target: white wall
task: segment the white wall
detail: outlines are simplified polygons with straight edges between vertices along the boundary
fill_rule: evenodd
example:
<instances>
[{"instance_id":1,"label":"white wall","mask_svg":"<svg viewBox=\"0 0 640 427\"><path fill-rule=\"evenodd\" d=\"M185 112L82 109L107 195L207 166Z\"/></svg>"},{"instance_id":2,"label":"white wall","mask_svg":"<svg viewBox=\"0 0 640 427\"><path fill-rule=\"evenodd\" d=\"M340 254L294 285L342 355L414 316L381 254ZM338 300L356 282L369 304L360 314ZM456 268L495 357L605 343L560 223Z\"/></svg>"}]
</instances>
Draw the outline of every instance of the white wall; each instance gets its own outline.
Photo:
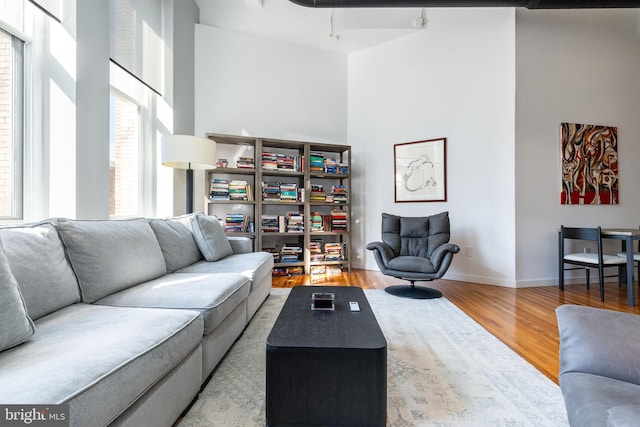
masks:
<instances>
[{"instance_id":1,"label":"white wall","mask_svg":"<svg viewBox=\"0 0 640 427\"><path fill-rule=\"evenodd\" d=\"M354 191L352 198L355 223L352 241L356 252L355 265L369 269L378 269L371 253L365 250L365 243L380 239L380 217L382 212L411 216L421 216L449 210L452 229L451 241L469 249L456 256L445 278L511 286L515 284L514 188L515 13L513 9L433 9L428 11L426 31L353 54L349 58L349 142L353 148ZM447 137L447 203L394 203L393 144L440 137Z\"/></svg>"},{"instance_id":2,"label":"white wall","mask_svg":"<svg viewBox=\"0 0 640 427\"><path fill-rule=\"evenodd\" d=\"M217 133L343 144L347 142L347 59L345 55L241 34L203 25L196 25L195 44L195 135L203 136L207 133ZM195 194L205 194L203 173L195 172L194 177ZM203 198L195 197L194 210L203 210Z\"/></svg>"},{"instance_id":3,"label":"white wall","mask_svg":"<svg viewBox=\"0 0 640 427\"><path fill-rule=\"evenodd\" d=\"M626 226L636 228L640 222L640 192L637 187L640 177L638 162L640 155L640 15L637 10L621 10L539 11L517 10L516 74L517 78L516 107L516 228L517 278L519 286L557 283L557 231L560 225L593 226ZM558 202L561 185L559 127L561 122L571 122L618 126L620 204L613 206L563 206Z\"/></svg>"}]
</instances>

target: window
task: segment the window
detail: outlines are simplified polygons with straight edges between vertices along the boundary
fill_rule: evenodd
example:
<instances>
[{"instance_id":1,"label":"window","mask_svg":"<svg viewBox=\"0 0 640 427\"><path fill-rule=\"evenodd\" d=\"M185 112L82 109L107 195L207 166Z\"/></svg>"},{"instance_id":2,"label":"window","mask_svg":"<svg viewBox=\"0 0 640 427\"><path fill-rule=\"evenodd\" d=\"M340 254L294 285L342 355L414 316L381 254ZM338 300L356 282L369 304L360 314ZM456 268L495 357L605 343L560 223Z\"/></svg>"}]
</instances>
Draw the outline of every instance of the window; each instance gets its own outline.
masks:
<instances>
[{"instance_id":1,"label":"window","mask_svg":"<svg viewBox=\"0 0 640 427\"><path fill-rule=\"evenodd\" d=\"M153 152L152 111L155 97L148 88L112 63L111 68L110 134L110 217L153 216L152 184L154 172Z\"/></svg>"},{"instance_id":2,"label":"window","mask_svg":"<svg viewBox=\"0 0 640 427\"><path fill-rule=\"evenodd\" d=\"M0 219L22 219L23 147L23 99L24 95L23 84L23 62L24 42L16 37L0 30Z\"/></svg>"}]
</instances>

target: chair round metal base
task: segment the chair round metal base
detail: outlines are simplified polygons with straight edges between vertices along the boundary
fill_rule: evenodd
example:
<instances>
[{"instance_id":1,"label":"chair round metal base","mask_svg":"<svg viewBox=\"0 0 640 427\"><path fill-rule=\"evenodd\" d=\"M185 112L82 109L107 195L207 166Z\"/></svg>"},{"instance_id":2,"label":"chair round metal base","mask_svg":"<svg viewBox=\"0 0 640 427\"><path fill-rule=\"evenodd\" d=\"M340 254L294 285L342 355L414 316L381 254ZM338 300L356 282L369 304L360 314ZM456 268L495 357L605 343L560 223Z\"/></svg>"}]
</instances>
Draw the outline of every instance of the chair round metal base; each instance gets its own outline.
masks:
<instances>
[{"instance_id":1,"label":"chair round metal base","mask_svg":"<svg viewBox=\"0 0 640 427\"><path fill-rule=\"evenodd\" d=\"M386 292L392 295L400 297L416 299L432 299L439 298L443 296L441 292L435 289L425 287L410 285L395 285L384 288Z\"/></svg>"}]
</instances>

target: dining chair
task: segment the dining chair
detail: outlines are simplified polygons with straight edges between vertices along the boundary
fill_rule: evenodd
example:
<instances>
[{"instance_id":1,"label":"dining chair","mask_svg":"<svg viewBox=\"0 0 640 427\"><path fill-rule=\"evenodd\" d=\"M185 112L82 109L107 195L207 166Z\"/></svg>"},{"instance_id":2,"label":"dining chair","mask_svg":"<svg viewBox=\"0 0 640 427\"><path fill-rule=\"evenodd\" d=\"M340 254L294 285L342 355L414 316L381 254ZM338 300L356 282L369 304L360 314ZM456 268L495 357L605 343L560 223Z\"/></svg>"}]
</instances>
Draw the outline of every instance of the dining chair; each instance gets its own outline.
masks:
<instances>
[{"instance_id":1,"label":"dining chair","mask_svg":"<svg viewBox=\"0 0 640 427\"><path fill-rule=\"evenodd\" d=\"M590 228L561 226L559 233L559 289L564 292L564 272L571 270L579 270L584 269L586 272L586 288L590 289L590 268L597 268L599 280L600 300L604 302L604 277L618 277L618 283L620 287L625 273L626 258L616 255L604 254L602 246L601 227ZM575 252L565 253L565 240L591 241L596 242L597 248L597 253L585 252ZM604 269L611 267L618 267L618 274L604 276ZM565 264L575 265L579 267L566 268Z\"/></svg>"},{"instance_id":2,"label":"dining chair","mask_svg":"<svg viewBox=\"0 0 640 427\"><path fill-rule=\"evenodd\" d=\"M638 276L640 279L640 239L638 242L638 248L636 252L636 250L632 248L634 262L636 263L638 270ZM623 245L622 252L619 252L617 255L626 259L627 254L626 253L626 249L627 251L623 241Z\"/></svg>"}]
</instances>

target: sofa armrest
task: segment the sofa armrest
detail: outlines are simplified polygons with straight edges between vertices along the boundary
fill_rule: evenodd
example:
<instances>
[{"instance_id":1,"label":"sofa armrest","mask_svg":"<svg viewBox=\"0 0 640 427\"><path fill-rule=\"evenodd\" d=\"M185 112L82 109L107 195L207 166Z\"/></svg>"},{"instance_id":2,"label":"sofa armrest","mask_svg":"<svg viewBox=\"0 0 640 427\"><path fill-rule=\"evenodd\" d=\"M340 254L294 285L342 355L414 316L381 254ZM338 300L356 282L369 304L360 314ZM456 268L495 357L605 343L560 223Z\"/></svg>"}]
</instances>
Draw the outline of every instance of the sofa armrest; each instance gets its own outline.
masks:
<instances>
[{"instance_id":1,"label":"sofa armrest","mask_svg":"<svg viewBox=\"0 0 640 427\"><path fill-rule=\"evenodd\" d=\"M228 239L234 254L250 253L253 252L253 243L251 239L247 237L229 236Z\"/></svg>"},{"instance_id":2,"label":"sofa armrest","mask_svg":"<svg viewBox=\"0 0 640 427\"><path fill-rule=\"evenodd\" d=\"M435 249L431 255L430 260L436 269L439 269L445 257L448 253L454 254L459 253L460 249L458 245L450 243L446 243L441 245Z\"/></svg>"},{"instance_id":3,"label":"sofa armrest","mask_svg":"<svg viewBox=\"0 0 640 427\"><path fill-rule=\"evenodd\" d=\"M376 255L376 259L382 261L383 265L386 266L390 260L394 258L395 256L392 250L389 246L382 242L377 241L375 242L371 242L366 245L366 249L374 251L374 255Z\"/></svg>"},{"instance_id":4,"label":"sofa armrest","mask_svg":"<svg viewBox=\"0 0 640 427\"><path fill-rule=\"evenodd\" d=\"M597 308L572 305L562 305L556 309L560 340L560 375L569 372L587 373L628 382L640 385L640 366L637 362L637 358L640 353L640 316L633 314L619 312Z\"/></svg>"}]
</instances>

